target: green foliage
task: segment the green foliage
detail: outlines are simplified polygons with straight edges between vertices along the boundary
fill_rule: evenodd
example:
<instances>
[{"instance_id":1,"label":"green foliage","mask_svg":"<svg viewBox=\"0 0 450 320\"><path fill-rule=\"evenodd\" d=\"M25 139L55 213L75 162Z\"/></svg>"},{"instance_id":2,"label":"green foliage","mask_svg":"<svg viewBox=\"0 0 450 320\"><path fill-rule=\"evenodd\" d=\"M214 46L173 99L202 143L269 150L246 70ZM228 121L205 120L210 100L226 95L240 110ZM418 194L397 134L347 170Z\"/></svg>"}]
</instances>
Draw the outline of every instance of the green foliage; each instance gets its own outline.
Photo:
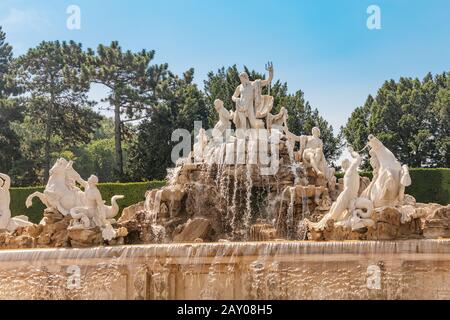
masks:
<instances>
[{"instance_id":1,"label":"green foliage","mask_svg":"<svg viewBox=\"0 0 450 320\"><path fill-rule=\"evenodd\" d=\"M38 126L42 129L40 133L43 138L44 158L43 164L44 170L44 180L48 179L52 153L67 146L74 146L80 143L86 143L90 141L91 135L101 117L91 109L94 103L88 100L87 93L89 86L87 75L82 71L86 63L86 57L82 50L81 45L73 42L44 42L31 49L24 55L17 59L16 79L24 93L23 97L26 102L26 113L30 120L29 124ZM42 163L34 163L38 166Z\"/></svg>"},{"instance_id":2,"label":"green foliage","mask_svg":"<svg viewBox=\"0 0 450 320\"><path fill-rule=\"evenodd\" d=\"M23 119L23 109L17 99L13 99L12 95L16 93L15 86L10 83L9 75L11 67L13 61L12 48L6 41L6 36L0 25L0 144L1 148L0 157L0 171L12 175L13 173L13 163L18 161L21 157L20 150L20 141L18 136L14 131L12 127L13 122L20 121Z\"/></svg>"},{"instance_id":3,"label":"green foliage","mask_svg":"<svg viewBox=\"0 0 450 320\"><path fill-rule=\"evenodd\" d=\"M171 138L173 132L177 129L184 129L192 133L194 129L194 121L200 121L205 125L208 121L209 111L205 101L203 94L192 81L195 70L191 69L184 73L182 78L172 75L161 83L158 89L160 100L153 110L149 114L149 119L144 120L138 127L137 139L130 149L130 154L128 164L128 168L133 180L163 179L166 175L166 169L174 165L171 160L171 153L174 146L179 141L173 142Z\"/></svg>"},{"instance_id":4,"label":"green foliage","mask_svg":"<svg viewBox=\"0 0 450 320\"><path fill-rule=\"evenodd\" d=\"M115 168L117 176L122 180L125 178L124 173L124 159L122 147L122 141L129 137L129 127L125 123L138 120L148 117L148 113L157 102L156 89L161 80L165 79L168 72L168 68L167 64L155 65L150 65L156 52L143 50L139 52L123 51L118 42L114 40L110 46L99 45L95 54L92 50L88 50L89 63L85 70L89 74L92 81L104 85L109 89L109 93L104 102L108 102L110 106L108 109L114 111Z\"/></svg>"},{"instance_id":5,"label":"green foliage","mask_svg":"<svg viewBox=\"0 0 450 320\"><path fill-rule=\"evenodd\" d=\"M118 201L120 208L120 212L126 207L144 200L146 191L150 189L159 188L165 185L165 181L149 181L151 182L129 183L100 183L98 186L103 198L109 205L111 197L115 195L125 195L124 199ZM25 206L25 201L28 196L36 191L43 192L44 187L30 187L20 188L10 188L11 196L11 203L10 207L13 216L20 215L27 215L32 222L39 223L43 216L44 205L36 198L33 202L33 206L28 209Z\"/></svg>"},{"instance_id":6,"label":"green foliage","mask_svg":"<svg viewBox=\"0 0 450 320\"><path fill-rule=\"evenodd\" d=\"M450 72L433 76L429 73L422 81L410 78L401 78L397 83L393 80L386 81L379 90L375 98L369 95L364 106L355 109L342 131L349 144L358 150L364 148L369 133L375 134L396 156L400 161L413 167L450 167Z\"/></svg>"},{"instance_id":7,"label":"green foliage","mask_svg":"<svg viewBox=\"0 0 450 320\"><path fill-rule=\"evenodd\" d=\"M410 173L412 181L412 185L406 189L406 192L414 196L418 202L426 203L431 202L446 205L450 203L450 169L446 168L440 168L438 169L410 169Z\"/></svg>"}]
</instances>

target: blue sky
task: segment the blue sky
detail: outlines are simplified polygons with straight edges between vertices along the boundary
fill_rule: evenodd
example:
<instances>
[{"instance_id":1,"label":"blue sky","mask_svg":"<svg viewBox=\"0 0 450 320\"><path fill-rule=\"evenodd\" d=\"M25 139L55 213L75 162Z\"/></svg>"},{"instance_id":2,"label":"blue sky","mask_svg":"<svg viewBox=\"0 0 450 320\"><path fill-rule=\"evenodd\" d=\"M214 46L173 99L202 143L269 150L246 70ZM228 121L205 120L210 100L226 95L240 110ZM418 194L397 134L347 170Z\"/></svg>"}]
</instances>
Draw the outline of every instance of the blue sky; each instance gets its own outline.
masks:
<instances>
[{"instance_id":1,"label":"blue sky","mask_svg":"<svg viewBox=\"0 0 450 320\"><path fill-rule=\"evenodd\" d=\"M374 94L386 79L397 79L401 76L423 77L427 72L439 73L450 70L450 0L372 0L310 1L240 0L131 0L127 1L111 0L48 0L44 1L26 0L0 0L0 20L17 55L44 40L74 40L94 48L100 43L108 44L113 40L118 40L124 49L154 49L156 53L155 63L168 62L173 71L180 74L192 66L196 71L196 82L201 86L208 71L235 64L241 68L245 65L263 72L266 61L274 61L275 78L288 82L290 91L303 90L306 98L336 129L345 123L351 112L355 107L363 104L368 94ZM70 30L66 29L67 7L73 4L81 8L81 30ZM367 7L374 4L381 8L381 30L370 30L366 27ZM94 88L92 96L100 99L104 93L100 88Z\"/></svg>"}]
</instances>

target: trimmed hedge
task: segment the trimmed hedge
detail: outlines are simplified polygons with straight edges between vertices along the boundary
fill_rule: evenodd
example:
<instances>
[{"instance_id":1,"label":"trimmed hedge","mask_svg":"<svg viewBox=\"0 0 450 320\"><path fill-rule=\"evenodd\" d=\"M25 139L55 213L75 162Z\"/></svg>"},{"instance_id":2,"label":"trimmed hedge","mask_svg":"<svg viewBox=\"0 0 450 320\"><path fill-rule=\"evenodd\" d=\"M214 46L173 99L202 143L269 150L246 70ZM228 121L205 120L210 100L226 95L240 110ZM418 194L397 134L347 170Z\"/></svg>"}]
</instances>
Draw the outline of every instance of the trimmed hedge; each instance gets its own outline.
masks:
<instances>
[{"instance_id":1,"label":"trimmed hedge","mask_svg":"<svg viewBox=\"0 0 450 320\"><path fill-rule=\"evenodd\" d=\"M121 210L126 207L144 200L144 197L147 190L161 187L165 185L166 181L153 181L149 182L129 183L100 183L98 186L103 198L109 206L112 195L123 195L126 197L118 201ZM29 217L30 221L37 223L42 219L43 215L44 206L39 199L35 198L33 201L33 205L31 208L27 209L25 205L26 198L31 194L37 191L42 192L44 191L44 187L26 187L22 188L11 188L11 203L10 207L13 216L20 215L25 215Z\"/></svg>"},{"instance_id":2,"label":"trimmed hedge","mask_svg":"<svg viewBox=\"0 0 450 320\"><path fill-rule=\"evenodd\" d=\"M406 189L406 192L414 196L418 202L422 202L427 203L431 202L446 205L450 203L450 168L439 168L437 169L410 169L410 173L412 181L412 185Z\"/></svg>"}]
</instances>

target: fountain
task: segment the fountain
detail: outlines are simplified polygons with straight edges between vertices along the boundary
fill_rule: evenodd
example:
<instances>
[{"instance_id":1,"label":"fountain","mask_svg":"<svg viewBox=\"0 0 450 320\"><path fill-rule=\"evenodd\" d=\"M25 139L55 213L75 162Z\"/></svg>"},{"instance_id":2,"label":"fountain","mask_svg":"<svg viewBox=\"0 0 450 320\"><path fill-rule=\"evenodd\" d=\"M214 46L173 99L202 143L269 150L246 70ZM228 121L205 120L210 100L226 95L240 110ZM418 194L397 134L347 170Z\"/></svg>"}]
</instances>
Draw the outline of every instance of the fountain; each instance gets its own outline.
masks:
<instances>
[{"instance_id":1,"label":"fountain","mask_svg":"<svg viewBox=\"0 0 450 320\"><path fill-rule=\"evenodd\" d=\"M170 169L167 186L147 192L143 201L125 209L117 220L119 195L111 198L111 207L105 204L97 188L97 176L84 181L68 160L58 158L50 173L50 178L44 192L30 195L26 203L29 207L36 196L47 206L40 224L32 224L23 217L11 217L9 210L9 177L0 175L4 182L0 189L0 211L1 215L0 252L0 298L63 299L379 299L450 298L450 239L450 206L418 203L404 189L412 183L407 165L402 165L376 136L370 135L367 144L374 175L371 181L358 175L362 156L350 147L351 160L342 161L344 177L336 182L335 171L326 161L319 129L314 127L310 136L297 136L288 130L286 109L281 106L279 114L272 114L274 99L269 95L262 95L262 88L270 85L273 75L273 65L268 63L268 80L250 81L246 73L239 74L241 82L232 98L236 105L235 111L226 110L221 99L213 102L220 119L210 135L203 129L199 130L192 152ZM232 131L231 120L237 130Z\"/></svg>"}]
</instances>

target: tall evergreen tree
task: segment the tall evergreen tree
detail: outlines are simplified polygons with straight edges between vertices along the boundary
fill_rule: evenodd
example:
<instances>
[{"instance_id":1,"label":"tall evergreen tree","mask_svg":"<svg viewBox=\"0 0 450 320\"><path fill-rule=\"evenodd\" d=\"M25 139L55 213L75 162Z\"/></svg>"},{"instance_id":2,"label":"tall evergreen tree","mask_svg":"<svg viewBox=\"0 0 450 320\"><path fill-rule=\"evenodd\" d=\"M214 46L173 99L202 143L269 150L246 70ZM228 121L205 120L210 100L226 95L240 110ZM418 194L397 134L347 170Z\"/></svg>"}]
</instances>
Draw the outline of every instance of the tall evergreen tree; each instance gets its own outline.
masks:
<instances>
[{"instance_id":1,"label":"tall evergreen tree","mask_svg":"<svg viewBox=\"0 0 450 320\"><path fill-rule=\"evenodd\" d=\"M31 49L17 60L17 66L16 73L18 82L26 94L22 97L26 100L26 112L32 123L43 128L44 180L48 181L52 152L64 146L71 146L81 143L86 143L90 141L92 133L101 117L92 110L93 103L88 100L87 93L89 89L89 78L85 70L86 57L80 44L55 41L56 42L43 42L36 47Z\"/></svg>"},{"instance_id":2,"label":"tall evergreen tree","mask_svg":"<svg viewBox=\"0 0 450 320\"><path fill-rule=\"evenodd\" d=\"M114 118L115 128L114 132L116 165L116 172L120 180L124 178L124 168L122 144L123 137L127 132L127 128L126 123L147 118L157 100L155 92L157 84L167 76L167 64L151 65L155 52L143 50L139 52L124 51L115 40L110 46L99 45L96 54L89 49L90 61L90 72L92 81L106 86L109 90L108 96L104 101L108 102L110 106L109 109L114 112Z\"/></svg>"},{"instance_id":3,"label":"tall evergreen tree","mask_svg":"<svg viewBox=\"0 0 450 320\"><path fill-rule=\"evenodd\" d=\"M400 78L398 82L391 80L385 82L378 92L375 98L369 95L364 106L355 109L342 131L347 141L358 149L363 148L367 141L367 137L369 133L376 135L402 162L414 167L421 167L450 166L450 155L448 151L450 147L449 127L450 99L449 72L434 77L430 74L426 75L423 80L408 78Z\"/></svg>"},{"instance_id":4,"label":"tall evergreen tree","mask_svg":"<svg viewBox=\"0 0 450 320\"><path fill-rule=\"evenodd\" d=\"M174 165L171 161L171 152L176 142L171 141L172 132L177 129L185 129L192 133L194 130L194 121L201 121L204 125L208 122L209 111L203 94L193 82L194 70L190 69L181 77L171 75L159 85L157 89L159 98L158 104L151 110L149 118L140 123L136 141L131 148L128 167L132 173L135 180L152 179L160 179L165 177L167 168Z\"/></svg>"},{"instance_id":5,"label":"tall evergreen tree","mask_svg":"<svg viewBox=\"0 0 450 320\"><path fill-rule=\"evenodd\" d=\"M0 25L0 143L1 147L0 158L0 172L10 173L13 168L13 163L18 161L20 158L20 143L19 138L12 128L12 123L16 121L21 121L23 116L23 109L17 100L12 97L18 93L10 78L10 73L13 61L12 47L6 42L6 36Z\"/></svg>"}]
</instances>

